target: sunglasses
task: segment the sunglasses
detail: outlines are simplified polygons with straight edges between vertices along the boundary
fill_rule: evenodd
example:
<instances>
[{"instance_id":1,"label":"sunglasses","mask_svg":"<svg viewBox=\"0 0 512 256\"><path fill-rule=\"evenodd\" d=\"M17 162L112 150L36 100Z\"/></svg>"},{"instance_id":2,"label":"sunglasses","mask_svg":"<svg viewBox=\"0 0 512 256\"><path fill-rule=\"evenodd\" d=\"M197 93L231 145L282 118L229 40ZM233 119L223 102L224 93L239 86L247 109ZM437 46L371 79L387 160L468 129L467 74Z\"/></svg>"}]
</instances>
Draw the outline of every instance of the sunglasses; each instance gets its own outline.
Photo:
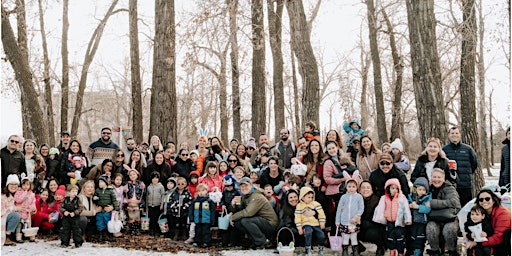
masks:
<instances>
[{"instance_id":1,"label":"sunglasses","mask_svg":"<svg viewBox=\"0 0 512 256\"><path fill-rule=\"evenodd\" d=\"M15 144L19 144L20 142L21 141L12 140L11 138L10 142Z\"/></svg>"},{"instance_id":2,"label":"sunglasses","mask_svg":"<svg viewBox=\"0 0 512 256\"><path fill-rule=\"evenodd\" d=\"M358 141L354 141L353 144L360 144L360 142Z\"/></svg>"},{"instance_id":3,"label":"sunglasses","mask_svg":"<svg viewBox=\"0 0 512 256\"><path fill-rule=\"evenodd\" d=\"M236 164L237 160L235 159L231 159L227 161L230 162L235 162Z\"/></svg>"},{"instance_id":4,"label":"sunglasses","mask_svg":"<svg viewBox=\"0 0 512 256\"><path fill-rule=\"evenodd\" d=\"M102 132L102 134L106 135L110 135L112 133L108 132Z\"/></svg>"},{"instance_id":5,"label":"sunglasses","mask_svg":"<svg viewBox=\"0 0 512 256\"><path fill-rule=\"evenodd\" d=\"M181 156L187 156L188 158L189 154L181 154Z\"/></svg>"},{"instance_id":6,"label":"sunglasses","mask_svg":"<svg viewBox=\"0 0 512 256\"><path fill-rule=\"evenodd\" d=\"M124 157L124 154L118 154L117 157Z\"/></svg>"},{"instance_id":7,"label":"sunglasses","mask_svg":"<svg viewBox=\"0 0 512 256\"><path fill-rule=\"evenodd\" d=\"M384 165L388 166L392 164L391 162L386 161L382 161L378 164L383 165Z\"/></svg>"},{"instance_id":8,"label":"sunglasses","mask_svg":"<svg viewBox=\"0 0 512 256\"><path fill-rule=\"evenodd\" d=\"M145 149L149 148L149 147L145 145L140 148L145 148Z\"/></svg>"},{"instance_id":9,"label":"sunglasses","mask_svg":"<svg viewBox=\"0 0 512 256\"><path fill-rule=\"evenodd\" d=\"M491 197L486 197L484 198L479 198L478 201L480 202L484 202L484 200L488 202L491 200Z\"/></svg>"}]
</instances>

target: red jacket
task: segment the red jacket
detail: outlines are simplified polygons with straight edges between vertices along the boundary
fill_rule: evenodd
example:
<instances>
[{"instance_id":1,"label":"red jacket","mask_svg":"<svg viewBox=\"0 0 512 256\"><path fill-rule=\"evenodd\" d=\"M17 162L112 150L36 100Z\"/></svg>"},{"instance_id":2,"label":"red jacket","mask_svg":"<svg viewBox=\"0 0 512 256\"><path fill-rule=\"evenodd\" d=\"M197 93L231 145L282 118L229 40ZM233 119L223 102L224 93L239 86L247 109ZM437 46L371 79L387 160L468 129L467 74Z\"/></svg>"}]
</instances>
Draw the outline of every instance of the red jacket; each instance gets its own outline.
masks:
<instances>
[{"instance_id":1,"label":"red jacket","mask_svg":"<svg viewBox=\"0 0 512 256\"><path fill-rule=\"evenodd\" d=\"M42 202L43 204L41 206L41 202L40 197L37 193L36 196L35 202L36 208L36 213L33 215L38 215L42 217L47 220L48 220L49 216L50 213L54 211L59 211L58 206L56 209L55 207L56 203L55 205L54 203L54 207L49 207L49 206L46 200Z\"/></svg>"},{"instance_id":2,"label":"red jacket","mask_svg":"<svg viewBox=\"0 0 512 256\"><path fill-rule=\"evenodd\" d=\"M500 205L500 206L493 208L491 215L491 222L494 229L494 233L491 237L487 237L488 241L481 242L483 246L497 246L503 242L503 235L504 231L511 228L511 214L509 210Z\"/></svg>"}]
</instances>

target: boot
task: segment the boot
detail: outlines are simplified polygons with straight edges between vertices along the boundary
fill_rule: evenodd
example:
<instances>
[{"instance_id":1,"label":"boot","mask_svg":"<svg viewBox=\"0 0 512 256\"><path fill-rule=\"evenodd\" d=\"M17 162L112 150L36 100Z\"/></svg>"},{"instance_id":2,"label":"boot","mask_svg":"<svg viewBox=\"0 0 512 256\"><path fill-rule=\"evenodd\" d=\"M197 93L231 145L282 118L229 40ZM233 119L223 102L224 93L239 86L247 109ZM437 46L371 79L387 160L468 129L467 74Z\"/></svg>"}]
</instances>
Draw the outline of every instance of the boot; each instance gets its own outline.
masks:
<instances>
[{"instance_id":1,"label":"boot","mask_svg":"<svg viewBox=\"0 0 512 256\"><path fill-rule=\"evenodd\" d=\"M137 236L141 235L141 229L140 231L141 226L141 222L139 221L137 221L133 224L135 224L135 233Z\"/></svg>"},{"instance_id":2,"label":"boot","mask_svg":"<svg viewBox=\"0 0 512 256\"><path fill-rule=\"evenodd\" d=\"M104 232L102 231L99 232L98 242L103 242L104 238Z\"/></svg>"},{"instance_id":3,"label":"boot","mask_svg":"<svg viewBox=\"0 0 512 256\"><path fill-rule=\"evenodd\" d=\"M384 256L385 254L386 249L382 246L378 246L376 253L376 256Z\"/></svg>"},{"instance_id":4,"label":"boot","mask_svg":"<svg viewBox=\"0 0 512 256\"><path fill-rule=\"evenodd\" d=\"M420 249L415 249L414 252L414 256L422 256L422 250Z\"/></svg>"},{"instance_id":5,"label":"boot","mask_svg":"<svg viewBox=\"0 0 512 256\"><path fill-rule=\"evenodd\" d=\"M174 236L172 240L176 240L175 241L179 240L181 231L180 229L176 229L175 232Z\"/></svg>"},{"instance_id":6,"label":"boot","mask_svg":"<svg viewBox=\"0 0 512 256\"><path fill-rule=\"evenodd\" d=\"M352 248L352 256L360 256L358 249L358 245L353 245Z\"/></svg>"},{"instance_id":7,"label":"boot","mask_svg":"<svg viewBox=\"0 0 512 256\"><path fill-rule=\"evenodd\" d=\"M366 247L360 242L358 242L358 247L359 247L358 249L359 253L362 253L366 251Z\"/></svg>"},{"instance_id":8,"label":"boot","mask_svg":"<svg viewBox=\"0 0 512 256\"><path fill-rule=\"evenodd\" d=\"M306 247L306 255L308 256L312 256L312 251L311 247Z\"/></svg>"},{"instance_id":9,"label":"boot","mask_svg":"<svg viewBox=\"0 0 512 256\"><path fill-rule=\"evenodd\" d=\"M456 251L448 251L448 255L451 256L459 256L459 253Z\"/></svg>"},{"instance_id":10,"label":"boot","mask_svg":"<svg viewBox=\"0 0 512 256\"><path fill-rule=\"evenodd\" d=\"M114 240L113 234L108 232L106 232L106 240L110 242L113 242Z\"/></svg>"},{"instance_id":11,"label":"boot","mask_svg":"<svg viewBox=\"0 0 512 256\"><path fill-rule=\"evenodd\" d=\"M440 256L441 254L439 250L434 250L428 249L427 252L428 255L433 256Z\"/></svg>"},{"instance_id":12,"label":"boot","mask_svg":"<svg viewBox=\"0 0 512 256\"><path fill-rule=\"evenodd\" d=\"M348 245L343 245L342 248L342 256L348 256Z\"/></svg>"},{"instance_id":13,"label":"boot","mask_svg":"<svg viewBox=\"0 0 512 256\"><path fill-rule=\"evenodd\" d=\"M16 233L16 242L19 243L24 243L22 236L22 233Z\"/></svg>"},{"instance_id":14,"label":"boot","mask_svg":"<svg viewBox=\"0 0 512 256\"><path fill-rule=\"evenodd\" d=\"M388 255L393 256L397 256L397 251L393 249L391 249L390 252L390 254Z\"/></svg>"},{"instance_id":15,"label":"boot","mask_svg":"<svg viewBox=\"0 0 512 256\"><path fill-rule=\"evenodd\" d=\"M318 249L318 256L324 256L323 249L325 248L323 246L319 246Z\"/></svg>"},{"instance_id":16,"label":"boot","mask_svg":"<svg viewBox=\"0 0 512 256\"><path fill-rule=\"evenodd\" d=\"M16 246L16 242L15 242L11 240L10 235L6 235L5 242L4 241L4 246Z\"/></svg>"}]
</instances>

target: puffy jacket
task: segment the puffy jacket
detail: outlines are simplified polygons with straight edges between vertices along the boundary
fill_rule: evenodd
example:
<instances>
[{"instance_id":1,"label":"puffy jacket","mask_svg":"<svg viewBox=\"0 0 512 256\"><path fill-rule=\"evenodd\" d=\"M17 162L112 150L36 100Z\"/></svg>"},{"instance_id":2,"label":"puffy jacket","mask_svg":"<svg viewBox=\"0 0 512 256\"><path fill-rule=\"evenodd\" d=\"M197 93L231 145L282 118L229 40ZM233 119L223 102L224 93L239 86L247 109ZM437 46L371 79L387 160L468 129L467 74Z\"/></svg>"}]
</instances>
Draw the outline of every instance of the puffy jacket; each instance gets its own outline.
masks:
<instances>
[{"instance_id":1,"label":"puffy jacket","mask_svg":"<svg viewBox=\"0 0 512 256\"><path fill-rule=\"evenodd\" d=\"M77 196L71 200L69 196L67 196L60 205L59 208L60 211L63 215L65 211L72 212L75 214L73 218L79 217L81 212L82 211L84 207L82 204L80 199ZM68 217L70 217L69 214Z\"/></svg>"},{"instance_id":2,"label":"puffy jacket","mask_svg":"<svg viewBox=\"0 0 512 256\"><path fill-rule=\"evenodd\" d=\"M191 205L193 200L191 195L187 188L185 188L180 195L178 189L174 189L171 193L169 203L167 203L167 207L166 212L171 213L173 216L178 217L184 217L188 216L189 210L190 205Z\"/></svg>"},{"instance_id":3,"label":"puffy jacket","mask_svg":"<svg viewBox=\"0 0 512 256\"><path fill-rule=\"evenodd\" d=\"M436 209L453 208L457 210L457 211L461 209L460 201L459 196L454 186L451 182L445 181L443 185L439 189L431 185L430 189L432 192L431 209Z\"/></svg>"},{"instance_id":4,"label":"puffy jacket","mask_svg":"<svg viewBox=\"0 0 512 256\"><path fill-rule=\"evenodd\" d=\"M340 184L342 183L342 179L340 178L333 178L332 176L340 173L333 162L338 160L330 158L326 160L324 162L324 168L323 172L325 182L327 186L325 193L327 195L332 195L340 193L339 190Z\"/></svg>"},{"instance_id":5,"label":"puffy jacket","mask_svg":"<svg viewBox=\"0 0 512 256\"><path fill-rule=\"evenodd\" d=\"M412 219L414 223L421 223L426 224L428 220L427 218L427 214L429 214L431 210L431 207L426 204L431 201L431 193L427 194L420 198L418 198L416 193L412 193L408 195L408 200L409 204L413 202L416 202L419 207L420 208L416 209L411 208Z\"/></svg>"},{"instance_id":6,"label":"puffy jacket","mask_svg":"<svg viewBox=\"0 0 512 256\"><path fill-rule=\"evenodd\" d=\"M198 183L201 183L207 185L208 189L208 192L212 192L213 187L218 187L220 192L221 190L222 192L223 188L222 178L220 175L216 174L212 177L209 175L204 176L199 178Z\"/></svg>"},{"instance_id":7,"label":"puffy jacket","mask_svg":"<svg viewBox=\"0 0 512 256\"><path fill-rule=\"evenodd\" d=\"M160 206L162 201L162 198L165 192L165 190L162 184L161 183L157 183L157 185L150 184L147 188L146 191L146 203L148 207Z\"/></svg>"},{"instance_id":8,"label":"puffy jacket","mask_svg":"<svg viewBox=\"0 0 512 256\"><path fill-rule=\"evenodd\" d=\"M226 206L228 213L234 211L233 207L231 203L235 196L239 196L241 194L236 190L234 189L230 191L229 191L225 189L223 190L221 204L222 205Z\"/></svg>"},{"instance_id":9,"label":"puffy jacket","mask_svg":"<svg viewBox=\"0 0 512 256\"><path fill-rule=\"evenodd\" d=\"M380 197L384 195L386 181L392 178L398 179L400 183L401 189L400 189L404 196L409 194L410 190L407 178L404 172L398 169L393 165L392 169L388 173L384 173L379 167L372 172L369 178L370 181L373 186L373 190L376 195Z\"/></svg>"},{"instance_id":10,"label":"puffy jacket","mask_svg":"<svg viewBox=\"0 0 512 256\"><path fill-rule=\"evenodd\" d=\"M349 225L351 220L356 216L362 216L364 209L364 202L363 197L357 192L352 194L348 193L345 194L341 197L337 208L335 222L336 224Z\"/></svg>"},{"instance_id":11,"label":"puffy jacket","mask_svg":"<svg viewBox=\"0 0 512 256\"><path fill-rule=\"evenodd\" d=\"M197 224L206 223L204 224L210 223L208 224L214 225L215 221L215 205L213 201L207 196L203 197L198 196L192 203L192 205L189 209L189 214L188 214L190 222L193 222Z\"/></svg>"},{"instance_id":12,"label":"puffy jacket","mask_svg":"<svg viewBox=\"0 0 512 256\"><path fill-rule=\"evenodd\" d=\"M119 211L119 205L117 202L117 200L113 190L113 187L109 185L105 188L98 188L96 189L94 194L94 198L93 198L97 205L102 207L103 208L104 208L109 205L112 205L114 208L114 210ZM96 196L97 198L96 200L95 198Z\"/></svg>"},{"instance_id":13,"label":"puffy jacket","mask_svg":"<svg viewBox=\"0 0 512 256\"><path fill-rule=\"evenodd\" d=\"M233 214L231 218L233 222L237 221L243 218L257 216L261 217L267 220L274 228L277 227L279 221L277 216L274 210L271 206L261 190L253 187L250 192L242 197L240 205L235 208L236 213Z\"/></svg>"},{"instance_id":14,"label":"puffy jacket","mask_svg":"<svg viewBox=\"0 0 512 256\"><path fill-rule=\"evenodd\" d=\"M429 161L427 155L420 155L416 162L413 172L412 172L410 180L414 183L416 179L420 177L424 177L429 181L430 181L429 177L428 177L426 169L426 165ZM453 182L451 183L456 184L457 177L457 173L454 171L450 171L448 164L448 159L444 158L442 158L439 154L434 165L434 168L439 168L445 171L445 179L448 181Z\"/></svg>"},{"instance_id":15,"label":"puffy jacket","mask_svg":"<svg viewBox=\"0 0 512 256\"><path fill-rule=\"evenodd\" d=\"M451 143L443 147L443 150L448 158L457 162L457 176L458 174L457 188L472 188L472 176L476 169L478 165L478 160L475 152L472 147L466 144L460 142L457 144Z\"/></svg>"},{"instance_id":16,"label":"puffy jacket","mask_svg":"<svg viewBox=\"0 0 512 256\"><path fill-rule=\"evenodd\" d=\"M21 219L28 219L28 213L31 212L36 209L36 207L35 200L36 202L35 194L31 191L25 191L21 189L17 191L16 192L14 196L15 200L15 204L20 210L17 211L21 214Z\"/></svg>"},{"instance_id":17,"label":"puffy jacket","mask_svg":"<svg viewBox=\"0 0 512 256\"><path fill-rule=\"evenodd\" d=\"M499 181L499 185L502 186L506 185L506 184L510 183L510 141L507 139L502 142L506 145L502 147L501 159L500 172Z\"/></svg>"},{"instance_id":18,"label":"puffy jacket","mask_svg":"<svg viewBox=\"0 0 512 256\"><path fill-rule=\"evenodd\" d=\"M298 228L306 225L315 226L319 226L326 223L326 217L324 211L320 203L316 201L312 201L308 203L301 200L307 193L312 192L315 196L315 192L309 187L302 187L300 190L299 200L299 204L297 204L295 211L295 223ZM307 209L314 210L317 214L308 217L303 214Z\"/></svg>"},{"instance_id":19,"label":"puffy jacket","mask_svg":"<svg viewBox=\"0 0 512 256\"><path fill-rule=\"evenodd\" d=\"M175 162L172 167L172 173L176 173L181 177L185 177L183 178L189 179L189 176L191 172L197 170L193 167L193 163L195 163L190 159L188 159L185 161L178 157L179 158L176 158Z\"/></svg>"},{"instance_id":20,"label":"puffy jacket","mask_svg":"<svg viewBox=\"0 0 512 256\"><path fill-rule=\"evenodd\" d=\"M506 230L511 228L511 214L509 210L500 205L493 208L491 215L491 220L494 231L494 235L487 237L488 241L482 242L482 246L495 246L501 244L503 241L503 234Z\"/></svg>"},{"instance_id":21,"label":"puffy jacket","mask_svg":"<svg viewBox=\"0 0 512 256\"><path fill-rule=\"evenodd\" d=\"M409 206L406 196L402 193L398 193L394 198L391 198L391 195L387 193L381 197L378 205L375 210L373 220L379 223L383 224L387 224L386 213L391 215L392 218L396 218L395 221L395 226L399 226L404 227L406 222L412 222L412 217ZM395 178L386 181L385 186L386 187L393 185L397 185L400 192L401 190L401 185L399 181ZM391 206L387 206L387 204L393 204L395 200L398 200L398 209L395 209ZM392 216L392 215L396 214L396 216Z\"/></svg>"}]
</instances>

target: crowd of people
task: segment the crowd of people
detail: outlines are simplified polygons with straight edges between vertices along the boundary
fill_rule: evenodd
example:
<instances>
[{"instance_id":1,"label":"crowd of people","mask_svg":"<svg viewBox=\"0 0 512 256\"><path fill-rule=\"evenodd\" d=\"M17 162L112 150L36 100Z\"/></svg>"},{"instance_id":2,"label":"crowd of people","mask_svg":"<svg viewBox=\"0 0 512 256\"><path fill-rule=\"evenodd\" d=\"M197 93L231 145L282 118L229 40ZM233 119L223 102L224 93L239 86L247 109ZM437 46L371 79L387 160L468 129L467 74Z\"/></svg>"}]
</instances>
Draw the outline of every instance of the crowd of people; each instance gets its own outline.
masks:
<instances>
[{"instance_id":1,"label":"crowd of people","mask_svg":"<svg viewBox=\"0 0 512 256\"><path fill-rule=\"evenodd\" d=\"M306 123L305 131L295 143L290 140L290 131L284 127L280 132L280 140L271 146L267 134L260 134L257 141L251 137L245 143L233 138L226 144L218 137L199 136L195 145L171 142L163 144L158 136L152 136L149 142L126 139L126 147L122 148L112 141L112 129L103 128L99 139L86 148L68 132L62 131L59 144L55 148L12 134L0 152L2 180L2 246L34 241L35 235L25 231L37 226L39 235L60 233L62 247L68 247L72 238L75 247L80 247L84 241L113 241L116 237L141 235L161 236L200 247L208 247L218 240L223 247L241 246L254 249L275 248L278 241L287 245L295 237L295 246L304 246L307 256L316 251L322 256L324 247L329 245L328 237L341 236L343 256L357 256L366 249L361 242L374 243L377 248L376 255L384 255L388 249L390 255L423 255L428 241L430 255L457 255L457 237L461 235L467 240L465 246L472 255L510 255L510 210L501 206L499 192L483 189L478 193L463 230L459 230L457 212L472 199L472 177L478 165L477 157L472 147L461 142L460 130L455 126L449 129L449 144L443 146L440 138L429 138L423 152L418 156L413 170L400 138L377 147L357 119L343 123L347 138L344 144L337 130L330 130L323 141L314 121ZM508 138L504 141L499 186L510 183L510 130L506 130ZM229 226L220 225L219 216L229 216ZM168 231L158 224L163 217L168 221ZM122 224L118 229L109 227L113 222ZM278 231L287 228L291 233Z\"/></svg>"}]
</instances>

